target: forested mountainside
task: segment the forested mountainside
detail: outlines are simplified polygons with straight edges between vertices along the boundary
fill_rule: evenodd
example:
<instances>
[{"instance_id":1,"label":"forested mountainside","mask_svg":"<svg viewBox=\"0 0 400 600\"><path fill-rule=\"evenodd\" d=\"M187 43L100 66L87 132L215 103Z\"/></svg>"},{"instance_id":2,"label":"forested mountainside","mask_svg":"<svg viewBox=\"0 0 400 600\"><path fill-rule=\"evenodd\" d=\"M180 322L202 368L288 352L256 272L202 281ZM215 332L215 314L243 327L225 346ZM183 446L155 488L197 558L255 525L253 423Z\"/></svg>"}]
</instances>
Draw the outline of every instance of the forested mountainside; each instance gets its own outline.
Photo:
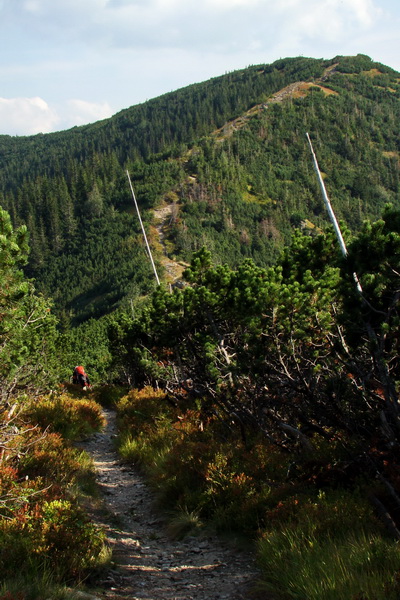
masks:
<instances>
[{"instance_id":1,"label":"forested mountainside","mask_svg":"<svg viewBox=\"0 0 400 600\"><path fill-rule=\"evenodd\" d=\"M213 260L237 267L247 256L263 267L273 262L295 227L319 228L326 220L305 134L309 131L338 217L344 220L350 230L358 230L365 217L377 218L388 201L399 207L399 159L400 73L363 55L330 59L288 58L269 65L257 65L170 93L126 110L105 121L59 133L17 138L0 135L0 203L10 214L14 225L27 224L31 251L26 273L36 279L36 287L52 297L65 325L109 312L125 298L147 293L154 284L125 173L129 169L146 228L150 227L153 208L166 203L174 205L168 231L167 247L173 257L186 261L204 245L212 252Z\"/></svg>"}]
</instances>

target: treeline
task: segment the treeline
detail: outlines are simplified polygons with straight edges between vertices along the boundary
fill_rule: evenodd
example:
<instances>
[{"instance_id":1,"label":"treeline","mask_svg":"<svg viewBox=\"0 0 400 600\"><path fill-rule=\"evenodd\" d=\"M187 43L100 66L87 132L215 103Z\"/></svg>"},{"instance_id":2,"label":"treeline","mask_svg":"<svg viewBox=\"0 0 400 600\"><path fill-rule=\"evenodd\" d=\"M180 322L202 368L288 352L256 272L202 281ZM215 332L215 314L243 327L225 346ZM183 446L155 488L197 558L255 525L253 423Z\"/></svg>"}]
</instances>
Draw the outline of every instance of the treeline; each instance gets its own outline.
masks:
<instances>
[{"instance_id":1,"label":"treeline","mask_svg":"<svg viewBox=\"0 0 400 600\"><path fill-rule=\"evenodd\" d=\"M41 134L27 138L12 138L8 136L0 136L0 147L3 157L1 174L2 192L18 189L27 174L34 179L39 176L53 177L60 173L66 175L70 170L69 160L82 164L97 155L116 154L119 164L123 164L129 159L146 158L179 144L187 144L221 126L228 120L241 114L255 104L266 100L268 96L295 80L307 80L321 75L325 66L333 62L320 59L297 58L280 60L270 65L262 65L251 67L184 88L122 111L110 119L86 126L74 128L68 131L46 135Z\"/></svg>"}]
</instances>

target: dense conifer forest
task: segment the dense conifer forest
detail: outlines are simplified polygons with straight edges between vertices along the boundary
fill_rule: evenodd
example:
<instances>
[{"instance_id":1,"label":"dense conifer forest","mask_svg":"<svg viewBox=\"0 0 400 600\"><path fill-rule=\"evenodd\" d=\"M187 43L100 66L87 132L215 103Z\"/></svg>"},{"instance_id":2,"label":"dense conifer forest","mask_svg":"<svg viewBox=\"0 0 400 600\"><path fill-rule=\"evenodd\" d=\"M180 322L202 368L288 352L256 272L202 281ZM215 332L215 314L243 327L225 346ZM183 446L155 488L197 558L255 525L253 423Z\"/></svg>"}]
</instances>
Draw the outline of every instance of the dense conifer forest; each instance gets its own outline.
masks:
<instances>
[{"instance_id":1,"label":"dense conifer forest","mask_svg":"<svg viewBox=\"0 0 400 600\"><path fill-rule=\"evenodd\" d=\"M327 222L305 135L310 132L336 212L350 230L357 231L365 218L378 218L386 202L399 202L399 164L397 123L399 116L399 73L362 55L322 60L303 58L284 59L269 65L258 65L182 89L126 110L105 121L59 133L17 138L1 136L0 196L2 206L10 213L14 226L25 224L29 230L31 250L26 274L35 278L39 289L54 299L55 309L65 326L107 313L125 298L148 293L153 283L125 173L129 169L147 228L152 221L151 209L165 202L176 205L170 226L168 251L176 258L189 262L193 253L205 245L212 253L214 261L236 266L250 256L259 266L272 264L295 228L303 225L311 231Z\"/></svg>"}]
</instances>

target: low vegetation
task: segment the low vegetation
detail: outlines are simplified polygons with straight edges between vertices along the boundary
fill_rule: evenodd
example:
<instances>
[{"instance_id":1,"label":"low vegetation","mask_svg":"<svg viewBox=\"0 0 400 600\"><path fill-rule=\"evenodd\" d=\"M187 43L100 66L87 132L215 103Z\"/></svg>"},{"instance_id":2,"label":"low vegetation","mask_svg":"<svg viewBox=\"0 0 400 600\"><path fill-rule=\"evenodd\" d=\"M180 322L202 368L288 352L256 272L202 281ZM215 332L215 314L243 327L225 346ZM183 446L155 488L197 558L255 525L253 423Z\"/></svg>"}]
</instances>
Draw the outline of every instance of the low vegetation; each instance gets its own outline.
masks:
<instances>
[{"instance_id":1,"label":"low vegetation","mask_svg":"<svg viewBox=\"0 0 400 600\"><path fill-rule=\"evenodd\" d=\"M108 561L109 555L105 545L104 534L91 522L82 506L82 497L94 489L94 472L90 459L71 444L82 436L100 429L103 424L99 405L92 400L74 397L65 393L36 398L31 402L26 399L15 408L13 416L3 411L0 426L3 441L0 475L0 598L10 600L38 600L49 595L61 598L66 597L65 584L79 584L95 569Z\"/></svg>"},{"instance_id":2,"label":"low vegetation","mask_svg":"<svg viewBox=\"0 0 400 600\"><path fill-rule=\"evenodd\" d=\"M373 510L367 496L376 490L376 483L361 477L354 487L329 482L337 479L335 464L342 461L341 448L331 449L322 440L311 454L285 454L256 434L244 444L233 430L215 416L205 420L199 411L172 407L163 393L148 387L140 391L132 391L119 401L118 409L121 431L119 444L122 458L140 466L155 492L160 508L168 518L170 534L176 538L204 533L211 527L221 534L245 538L248 543L255 543L262 576L259 588L278 599L329 600L396 600L399 594L400 555L397 541L388 534Z\"/></svg>"},{"instance_id":3,"label":"low vegetation","mask_svg":"<svg viewBox=\"0 0 400 600\"><path fill-rule=\"evenodd\" d=\"M73 397L71 393L59 393L37 398L35 402L23 408L22 417L27 418L29 422L37 424L41 429L60 434L66 440L77 440L101 429L105 424L100 405L89 399L82 397ZM72 393L76 393L72 386Z\"/></svg>"}]
</instances>

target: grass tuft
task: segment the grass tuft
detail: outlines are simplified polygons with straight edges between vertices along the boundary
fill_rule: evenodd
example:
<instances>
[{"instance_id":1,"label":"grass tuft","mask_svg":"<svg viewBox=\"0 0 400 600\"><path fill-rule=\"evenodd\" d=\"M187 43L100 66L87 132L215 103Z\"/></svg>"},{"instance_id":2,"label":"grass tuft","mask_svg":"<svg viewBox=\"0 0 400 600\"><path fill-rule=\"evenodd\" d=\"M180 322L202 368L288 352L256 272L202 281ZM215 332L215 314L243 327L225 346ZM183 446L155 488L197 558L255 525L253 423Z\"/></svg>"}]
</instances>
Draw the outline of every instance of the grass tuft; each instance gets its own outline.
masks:
<instances>
[{"instance_id":1,"label":"grass tuft","mask_svg":"<svg viewBox=\"0 0 400 600\"><path fill-rule=\"evenodd\" d=\"M400 588L394 574L398 573L400 568L400 555L397 543L357 527L355 531L341 531L338 523L338 533L333 536L316 536L307 525L288 526L265 533L258 543L259 559L263 574L263 580L261 587L264 591L278 594L278 598L302 600L380 600L398 600Z\"/></svg>"},{"instance_id":2,"label":"grass tuft","mask_svg":"<svg viewBox=\"0 0 400 600\"><path fill-rule=\"evenodd\" d=\"M188 536L195 536L200 533L204 526L200 517L197 512L183 508L183 509L170 518L166 529L169 536L174 539L180 540Z\"/></svg>"}]
</instances>

